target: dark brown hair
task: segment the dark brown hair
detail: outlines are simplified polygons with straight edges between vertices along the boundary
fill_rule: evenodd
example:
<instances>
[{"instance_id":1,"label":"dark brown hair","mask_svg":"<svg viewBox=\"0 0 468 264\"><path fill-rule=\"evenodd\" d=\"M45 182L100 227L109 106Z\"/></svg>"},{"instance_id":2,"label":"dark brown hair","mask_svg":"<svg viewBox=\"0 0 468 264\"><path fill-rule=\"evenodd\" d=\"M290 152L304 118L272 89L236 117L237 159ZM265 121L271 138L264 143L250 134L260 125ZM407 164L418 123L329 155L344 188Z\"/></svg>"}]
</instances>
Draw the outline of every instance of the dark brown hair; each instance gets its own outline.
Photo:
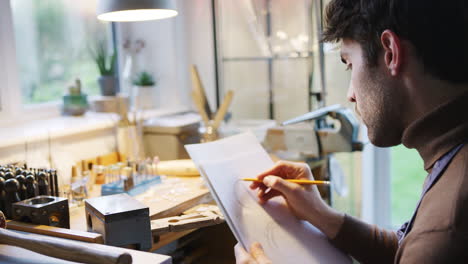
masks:
<instances>
[{"instance_id":1,"label":"dark brown hair","mask_svg":"<svg viewBox=\"0 0 468 264\"><path fill-rule=\"evenodd\" d=\"M468 0L450 0L446 1L436 0L332 0L326 8L325 21L325 28L322 41L329 42L338 42L345 38L357 41L361 46L364 52L366 60L369 66L376 66L382 47L380 41L381 33L386 29L393 31L401 38L412 44L416 53L428 73L439 79L455 83L468 83L468 58Z\"/></svg>"}]
</instances>

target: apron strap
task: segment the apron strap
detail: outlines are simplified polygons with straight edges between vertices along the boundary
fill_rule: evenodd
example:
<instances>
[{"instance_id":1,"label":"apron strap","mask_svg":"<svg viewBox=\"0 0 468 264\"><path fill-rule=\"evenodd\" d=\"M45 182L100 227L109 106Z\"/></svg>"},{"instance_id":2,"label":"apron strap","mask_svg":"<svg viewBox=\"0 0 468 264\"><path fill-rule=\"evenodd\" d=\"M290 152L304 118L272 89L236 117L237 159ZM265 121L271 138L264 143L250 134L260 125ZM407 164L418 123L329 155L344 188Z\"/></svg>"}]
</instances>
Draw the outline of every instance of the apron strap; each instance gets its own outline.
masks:
<instances>
[{"instance_id":1,"label":"apron strap","mask_svg":"<svg viewBox=\"0 0 468 264\"><path fill-rule=\"evenodd\" d=\"M421 197L413 214L409 222L404 223L397 232L398 241L400 245L402 241L411 230L414 221L418 210L421 203L426 193L432 188L448 166L454 157L458 152L465 144L461 144L454 148L449 152L443 156L435 163L431 173L427 176L426 180Z\"/></svg>"}]
</instances>

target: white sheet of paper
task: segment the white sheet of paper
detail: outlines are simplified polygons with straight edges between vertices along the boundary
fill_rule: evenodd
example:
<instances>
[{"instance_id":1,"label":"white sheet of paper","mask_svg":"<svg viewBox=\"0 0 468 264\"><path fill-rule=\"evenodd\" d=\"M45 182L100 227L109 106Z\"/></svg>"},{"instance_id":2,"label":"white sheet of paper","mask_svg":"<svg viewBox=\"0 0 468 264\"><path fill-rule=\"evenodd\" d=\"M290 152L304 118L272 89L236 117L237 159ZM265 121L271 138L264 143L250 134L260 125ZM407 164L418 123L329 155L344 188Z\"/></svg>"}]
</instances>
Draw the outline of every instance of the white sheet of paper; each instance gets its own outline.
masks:
<instances>
[{"instance_id":1,"label":"white sheet of paper","mask_svg":"<svg viewBox=\"0 0 468 264\"><path fill-rule=\"evenodd\" d=\"M223 212L230 227L239 242L247 249L254 242L260 242L264 248L266 255L275 263L351 263L350 258L331 245L325 236L317 229L309 223L298 219L290 213L283 198L279 197L269 201L266 205L261 205L257 202L256 193L248 188L249 183L241 180L241 178L252 178L273 166L273 162L252 133L245 133L228 138L204 144L186 145L187 151L203 176L207 181L211 192Z\"/></svg>"}]
</instances>

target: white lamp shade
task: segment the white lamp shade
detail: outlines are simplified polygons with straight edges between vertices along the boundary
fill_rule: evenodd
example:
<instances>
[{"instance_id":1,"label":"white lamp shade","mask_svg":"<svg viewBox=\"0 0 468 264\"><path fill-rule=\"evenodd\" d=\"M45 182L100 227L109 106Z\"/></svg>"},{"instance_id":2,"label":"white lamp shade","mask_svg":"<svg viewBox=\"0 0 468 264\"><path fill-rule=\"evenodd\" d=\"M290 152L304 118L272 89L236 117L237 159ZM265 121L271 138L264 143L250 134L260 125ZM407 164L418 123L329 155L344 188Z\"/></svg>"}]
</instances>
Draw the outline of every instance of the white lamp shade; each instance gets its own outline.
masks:
<instances>
[{"instance_id":1,"label":"white lamp shade","mask_svg":"<svg viewBox=\"0 0 468 264\"><path fill-rule=\"evenodd\" d=\"M141 21L169 18L177 15L175 0L99 0L97 9L98 19L106 21L122 22Z\"/></svg>"}]
</instances>

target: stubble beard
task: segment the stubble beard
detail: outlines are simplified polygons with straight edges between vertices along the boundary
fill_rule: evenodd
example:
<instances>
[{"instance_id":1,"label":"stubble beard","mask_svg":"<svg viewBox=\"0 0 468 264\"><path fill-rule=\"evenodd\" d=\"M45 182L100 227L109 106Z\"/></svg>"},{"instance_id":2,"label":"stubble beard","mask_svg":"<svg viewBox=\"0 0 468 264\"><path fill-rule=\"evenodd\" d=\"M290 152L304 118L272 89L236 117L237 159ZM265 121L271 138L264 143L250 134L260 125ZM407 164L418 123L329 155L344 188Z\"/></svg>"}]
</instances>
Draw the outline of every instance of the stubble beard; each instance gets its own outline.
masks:
<instances>
[{"instance_id":1,"label":"stubble beard","mask_svg":"<svg viewBox=\"0 0 468 264\"><path fill-rule=\"evenodd\" d=\"M402 130L401 127L401 107L399 103L399 97L394 88L376 71L370 70L369 74L363 84L366 93L361 100L361 107L356 106L356 111L361 117L368 130L368 135L369 139L375 146L382 147L388 147L398 145L401 143ZM364 107L362 104L367 104Z\"/></svg>"}]
</instances>

